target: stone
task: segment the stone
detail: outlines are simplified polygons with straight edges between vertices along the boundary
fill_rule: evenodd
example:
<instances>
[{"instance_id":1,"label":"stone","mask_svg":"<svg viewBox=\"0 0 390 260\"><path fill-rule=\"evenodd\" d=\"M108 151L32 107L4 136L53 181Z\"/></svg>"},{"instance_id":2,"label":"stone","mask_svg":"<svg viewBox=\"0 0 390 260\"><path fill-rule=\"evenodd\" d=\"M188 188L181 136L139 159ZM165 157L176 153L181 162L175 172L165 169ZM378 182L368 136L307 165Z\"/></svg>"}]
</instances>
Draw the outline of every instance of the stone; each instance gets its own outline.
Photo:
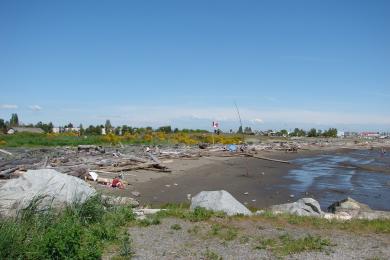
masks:
<instances>
[{"instance_id":1,"label":"stone","mask_svg":"<svg viewBox=\"0 0 390 260\"><path fill-rule=\"evenodd\" d=\"M131 194L136 197L139 197L140 196L140 192L136 191L132 191Z\"/></svg>"},{"instance_id":2,"label":"stone","mask_svg":"<svg viewBox=\"0 0 390 260\"><path fill-rule=\"evenodd\" d=\"M121 196L116 197L112 196L102 195L102 198L105 202L106 203L113 206L117 206L128 205L134 207L135 207L139 206L139 202L136 200L132 198L128 197L119 197Z\"/></svg>"},{"instance_id":3,"label":"stone","mask_svg":"<svg viewBox=\"0 0 390 260\"><path fill-rule=\"evenodd\" d=\"M348 214L351 218L358 219L366 219L370 220L377 219L390 219L390 212L373 210L367 205L359 202L349 197L345 199L334 203L328 207L328 211L336 215Z\"/></svg>"},{"instance_id":4,"label":"stone","mask_svg":"<svg viewBox=\"0 0 390 260\"><path fill-rule=\"evenodd\" d=\"M220 190L218 191L203 191L192 197L190 209L193 210L198 207L201 207L210 210L217 211L221 211L225 213L230 216L239 214L246 215L252 215L251 211L250 211L242 204L238 201L228 192L224 190Z\"/></svg>"},{"instance_id":5,"label":"stone","mask_svg":"<svg viewBox=\"0 0 390 260\"><path fill-rule=\"evenodd\" d=\"M23 175L18 178L7 181L0 189L0 215L9 217L16 216L20 210L26 208L34 199L39 199L38 208L43 210L51 207L58 208L77 202L78 203L82 203L90 197L96 194L96 190L83 180L72 176L61 173L53 169L41 169L39 170L29 170Z\"/></svg>"},{"instance_id":6,"label":"stone","mask_svg":"<svg viewBox=\"0 0 390 260\"><path fill-rule=\"evenodd\" d=\"M278 214L284 213L297 215L302 216L321 216L324 214L323 213L318 202L315 200L311 198L302 198L295 202L277 205L271 206L271 208L270 208L273 213Z\"/></svg>"}]
</instances>

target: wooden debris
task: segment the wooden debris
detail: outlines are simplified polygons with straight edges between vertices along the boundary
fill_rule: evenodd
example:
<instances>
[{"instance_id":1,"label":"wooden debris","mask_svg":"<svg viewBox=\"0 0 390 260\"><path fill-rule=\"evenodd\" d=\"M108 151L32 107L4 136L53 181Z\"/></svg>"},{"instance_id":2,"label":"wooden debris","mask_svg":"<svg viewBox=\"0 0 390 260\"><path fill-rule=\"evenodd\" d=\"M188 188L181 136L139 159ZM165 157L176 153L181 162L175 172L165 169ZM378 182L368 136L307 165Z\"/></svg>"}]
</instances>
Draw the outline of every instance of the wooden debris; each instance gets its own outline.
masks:
<instances>
[{"instance_id":1,"label":"wooden debris","mask_svg":"<svg viewBox=\"0 0 390 260\"><path fill-rule=\"evenodd\" d=\"M291 164L289 163L291 162L282 160L275 159L259 156L258 156L251 154L246 153L245 156L254 158L264 160L276 162L281 163Z\"/></svg>"},{"instance_id":2,"label":"wooden debris","mask_svg":"<svg viewBox=\"0 0 390 260\"><path fill-rule=\"evenodd\" d=\"M2 149L0 149L0 152L7 155L12 156L13 154L12 153Z\"/></svg>"}]
</instances>

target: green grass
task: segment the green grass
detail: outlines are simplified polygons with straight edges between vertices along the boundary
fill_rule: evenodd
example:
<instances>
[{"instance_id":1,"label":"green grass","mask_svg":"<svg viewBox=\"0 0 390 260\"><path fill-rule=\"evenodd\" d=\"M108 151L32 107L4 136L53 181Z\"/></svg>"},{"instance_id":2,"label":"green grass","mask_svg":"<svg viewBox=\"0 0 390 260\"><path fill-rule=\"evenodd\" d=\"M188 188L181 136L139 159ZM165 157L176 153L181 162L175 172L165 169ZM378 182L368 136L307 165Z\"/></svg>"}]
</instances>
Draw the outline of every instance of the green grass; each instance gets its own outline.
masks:
<instances>
[{"instance_id":1,"label":"green grass","mask_svg":"<svg viewBox=\"0 0 390 260\"><path fill-rule=\"evenodd\" d=\"M346 221L336 220L329 220L316 217L298 216L294 215L282 214L275 215L270 212L265 212L265 214L257 216L251 217L252 219L256 220L269 222L278 226L282 226L291 225L297 226L310 227L315 229L336 230L342 230L350 232L359 233L379 233L390 234L390 220L383 219L369 220L355 219Z\"/></svg>"},{"instance_id":2,"label":"green grass","mask_svg":"<svg viewBox=\"0 0 390 260\"><path fill-rule=\"evenodd\" d=\"M211 236L215 236L225 241L229 241L234 240L237 236L238 233L237 228L232 227L224 225L218 224L218 223L212 225L210 231L207 233Z\"/></svg>"},{"instance_id":3,"label":"green grass","mask_svg":"<svg viewBox=\"0 0 390 260\"><path fill-rule=\"evenodd\" d=\"M166 209L166 210L158 212L157 215L160 217L174 217L191 221L192 222L196 222L209 220L212 217L225 217L225 214L220 212L213 212L213 211L202 208L196 208L192 211L188 209L188 205L186 204L168 204L162 207Z\"/></svg>"},{"instance_id":4,"label":"green grass","mask_svg":"<svg viewBox=\"0 0 390 260\"><path fill-rule=\"evenodd\" d=\"M263 249L272 251L275 255L280 256L284 256L288 255L295 254L307 251L324 251L327 247L332 246L330 240L326 239L322 239L321 237L308 235L304 237L295 239L286 233L278 238L260 239L259 243L253 248L258 249Z\"/></svg>"},{"instance_id":5,"label":"green grass","mask_svg":"<svg viewBox=\"0 0 390 260\"><path fill-rule=\"evenodd\" d=\"M105 243L112 242L126 244L122 251L125 254L130 255L131 247L130 239L127 233L120 232L122 227L135 219L132 209L128 207L109 207L101 202L100 197L94 197L82 204L75 204L67 207L61 212L50 210L43 212L38 210L39 199L33 201L27 209L20 212L18 218L8 219L0 219L0 259L100 259L103 253Z\"/></svg>"},{"instance_id":6,"label":"green grass","mask_svg":"<svg viewBox=\"0 0 390 260\"><path fill-rule=\"evenodd\" d=\"M172 227L169 227L173 230L180 230L183 228L178 224L177 223L170 226Z\"/></svg>"},{"instance_id":7,"label":"green grass","mask_svg":"<svg viewBox=\"0 0 390 260\"><path fill-rule=\"evenodd\" d=\"M2 146L11 147L37 147L60 146L66 146L89 145L101 145L105 143L101 136L91 135L86 137L84 136L73 136L65 135L51 136L46 134L28 133L18 133L11 135L0 135L0 141L4 141L6 143Z\"/></svg>"},{"instance_id":8,"label":"green grass","mask_svg":"<svg viewBox=\"0 0 390 260\"><path fill-rule=\"evenodd\" d=\"M222 260L223 258L216 253L207 248L205 252L203 254L203 259L208 260Z\"/></svg>"}]
</instances>

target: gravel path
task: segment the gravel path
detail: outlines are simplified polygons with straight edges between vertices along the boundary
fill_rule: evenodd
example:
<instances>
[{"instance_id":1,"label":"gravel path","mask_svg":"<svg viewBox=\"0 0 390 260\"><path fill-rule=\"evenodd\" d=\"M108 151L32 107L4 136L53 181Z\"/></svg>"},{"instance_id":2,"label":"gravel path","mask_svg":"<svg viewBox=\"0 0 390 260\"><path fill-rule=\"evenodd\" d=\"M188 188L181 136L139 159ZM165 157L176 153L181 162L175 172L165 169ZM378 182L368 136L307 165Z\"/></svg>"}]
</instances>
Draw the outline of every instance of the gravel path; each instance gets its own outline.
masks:
<instances>
[{"instance_id":1,"label":"gravel path","mask_svg":"<svg viewBox=\"0 0 390 260\"><path fill-rule=\"evenodd\" d=\"M373 234L361 236L342 232L315 230L300 228L275 227L267 223L251 220L232 221L218 224L224 228L216 235L212 233L214 222L206 222L194 223L178 219L165 218L160 225L154 225L147 227L133 227L129 229L135 252L134 259L219 259L214 257L220 256L224 259L279 259L277 255L266 249L254 249L260 239L275 238L288 233L291 237L298 238L309 234L317 235L330 240L332 245L327 247L321 252L309 251L284 257L286 259L390 259L390 235L383 235ZM234 237L228 237L224 232L230 228L237 231ZM177 230L172 228L176 224L181 228Z\"/></svg>"}]
</instances>

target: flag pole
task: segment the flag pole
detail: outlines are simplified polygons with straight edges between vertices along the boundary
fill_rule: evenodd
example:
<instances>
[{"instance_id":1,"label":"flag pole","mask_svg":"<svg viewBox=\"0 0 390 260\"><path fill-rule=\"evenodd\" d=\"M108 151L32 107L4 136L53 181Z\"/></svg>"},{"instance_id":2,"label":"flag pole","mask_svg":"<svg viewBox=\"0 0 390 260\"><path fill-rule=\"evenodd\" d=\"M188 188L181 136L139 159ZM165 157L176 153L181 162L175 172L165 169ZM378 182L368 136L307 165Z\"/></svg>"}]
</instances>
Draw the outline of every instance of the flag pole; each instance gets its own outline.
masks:
<instances>
[{"instance_id":1,"label":"flag pole","mask_svg":"<svg viewBox=\"0 0 390 260\"><path fill-rule=\"evenodd\" d=\"M212 137L213 147L215 143L214 140L214 133L215 127L214 126L214 122L213 120L212 133Z\"/></svg>"}]
</instances>

